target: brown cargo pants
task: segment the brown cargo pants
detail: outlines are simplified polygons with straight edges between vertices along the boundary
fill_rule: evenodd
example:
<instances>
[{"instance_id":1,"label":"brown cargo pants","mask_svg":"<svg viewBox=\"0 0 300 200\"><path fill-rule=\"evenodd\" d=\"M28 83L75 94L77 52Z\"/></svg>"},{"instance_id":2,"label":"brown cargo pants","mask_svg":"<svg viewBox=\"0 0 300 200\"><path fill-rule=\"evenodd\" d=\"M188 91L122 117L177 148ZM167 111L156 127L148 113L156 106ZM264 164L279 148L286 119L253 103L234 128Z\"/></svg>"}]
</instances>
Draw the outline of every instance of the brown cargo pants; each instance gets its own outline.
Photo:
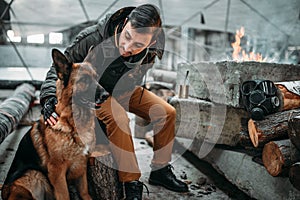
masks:
<instances>
[{"instance_id":1,"label":"brown cargo pants","mask_svg":"<svg viewBox=\"0 0 300 200\"><path fill-rule=\"evenodd\" d=\"M142 87L137 87L132 94L130 98L118 99L118 102L115 98L110 97L102 104L100 109L97 110L97 116L106 126L107 136L110 142L110 147L114 157L118 165L119 177L120 181L124 182L128 182L140 179L141 174L134 149L134 145L129 124L130 121L126 111L133 113L149 121L153 124L154 138L154 144L153 148L154 154L153 158L151 162L155 165L167 165L171 160L171 156L175 133L175 122L176 110L164 100L153 93L145 89L142 98L140 99L142 92Z\"/></svg>"}]
</instances>

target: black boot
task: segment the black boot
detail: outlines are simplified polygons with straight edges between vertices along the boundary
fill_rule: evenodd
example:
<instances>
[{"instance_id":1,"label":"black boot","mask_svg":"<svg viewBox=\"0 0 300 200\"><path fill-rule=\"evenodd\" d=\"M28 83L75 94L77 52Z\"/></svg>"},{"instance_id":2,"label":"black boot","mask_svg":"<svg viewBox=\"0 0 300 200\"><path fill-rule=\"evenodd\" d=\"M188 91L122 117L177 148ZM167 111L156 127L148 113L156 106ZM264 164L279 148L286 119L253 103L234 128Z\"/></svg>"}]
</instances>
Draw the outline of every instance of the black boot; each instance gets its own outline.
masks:
<instances>
[{"instance_id":1,"label":"black boot","mask_svg":"<svg viewBox=\"0 0 300 200\"><path fill-rule=\"evenodd\" d=\"M149 184L154 185L159 185L164 187L170 190L177 192L188 192L189 190L187 184L177 179L172 170L173 167L170 165L168 165L160 169L156 170L153 167L150 175L149 180Z\"/></svg>"},{"instance_id":2,"label":"black boot","mask_svg":"<svg viewBox=\"0 0 300 200\"><path fill-rule=\"evenodd\" d=\"M142 200L143 188L143 183L139 181L131 181L133 182L128 182L124 183L125 187L125 190L126 200Z\"/></svg>"}]
</instances>

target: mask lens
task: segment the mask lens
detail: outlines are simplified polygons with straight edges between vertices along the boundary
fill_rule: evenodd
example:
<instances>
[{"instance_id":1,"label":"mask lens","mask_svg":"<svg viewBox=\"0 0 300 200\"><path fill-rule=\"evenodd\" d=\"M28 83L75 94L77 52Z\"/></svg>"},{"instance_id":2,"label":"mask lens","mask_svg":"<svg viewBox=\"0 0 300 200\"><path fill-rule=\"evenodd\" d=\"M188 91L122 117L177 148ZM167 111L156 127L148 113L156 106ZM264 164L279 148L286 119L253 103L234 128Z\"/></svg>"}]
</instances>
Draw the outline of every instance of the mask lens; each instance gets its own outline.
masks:
<instances>
[{"instance_id":1,"label":"mask lens","mask_svg":"<svg viewBox=\"0 0 300 200\"><path fill-rule=\"evenodd\" d=\"M257 85L255 81L245 81L242 85L242 90L241 90L243 95L248 95L255 89L256 85Z\"/></svg>"}]
</instances>

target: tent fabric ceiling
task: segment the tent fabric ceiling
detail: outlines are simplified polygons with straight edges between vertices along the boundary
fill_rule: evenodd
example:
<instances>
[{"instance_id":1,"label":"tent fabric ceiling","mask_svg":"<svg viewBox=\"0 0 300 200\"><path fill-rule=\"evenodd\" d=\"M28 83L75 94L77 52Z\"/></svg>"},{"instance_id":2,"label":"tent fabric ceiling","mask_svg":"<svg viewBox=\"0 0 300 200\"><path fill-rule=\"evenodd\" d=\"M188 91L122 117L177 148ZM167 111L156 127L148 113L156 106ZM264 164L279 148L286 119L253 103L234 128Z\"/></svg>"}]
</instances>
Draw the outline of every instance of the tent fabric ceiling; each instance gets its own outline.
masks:
<instances>
[{"instance_id":1,"label":"tent fabric ceiling","mask_svg":"<svg viewBox=\"0 0 300 200\"><path fill-rule=\"evenodd\" d=\"M125 6L136 6L146 3L151 3L156 5L161 8L162 17L165 25L174 26L186 26L206 30L227 31L233 33L242 26L245 27L246 33L258 38L286 41L291 45L300 45L300 39L299 35L300 29L300 0L267 0L263 1L259 0L166 0L112 0L108 1L90 0L80 0L76 1L72 0L16 0L12 2L10 12L12 27L18 36L24 36L42 33L57 32L87 21L96 19L108 12L113 12L118 9ZM205 24L201 24L199 12L202 12L205 19ZM9 4L12 0L4 0ZM226 25L226 19L228 19L228 23Z\"/></svg>"}]
</instances>

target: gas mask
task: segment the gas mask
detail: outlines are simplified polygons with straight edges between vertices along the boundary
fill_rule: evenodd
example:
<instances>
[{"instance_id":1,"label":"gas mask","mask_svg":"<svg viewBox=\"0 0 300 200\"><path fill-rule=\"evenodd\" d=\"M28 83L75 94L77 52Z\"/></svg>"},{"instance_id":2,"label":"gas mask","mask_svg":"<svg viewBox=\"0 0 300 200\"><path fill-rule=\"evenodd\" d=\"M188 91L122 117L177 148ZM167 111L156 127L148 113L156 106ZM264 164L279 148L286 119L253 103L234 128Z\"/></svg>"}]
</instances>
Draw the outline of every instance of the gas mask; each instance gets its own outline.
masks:
<instances>
[{"instance_id":1,"label":"gas mask","mask_svg":"<svg viewBox=\"0 0 300 200\"><path fill-rule=\"evenodd\" d=\"M281 105L279 97L279 93L277 88L273 82L269 80L249 80L244 82L243 82L240 90L242 95L242 100L245 107L248 112L253 120L260 120L264 119L266 115L277 112L280 109Z\"/></svg>"}]
</instances>

